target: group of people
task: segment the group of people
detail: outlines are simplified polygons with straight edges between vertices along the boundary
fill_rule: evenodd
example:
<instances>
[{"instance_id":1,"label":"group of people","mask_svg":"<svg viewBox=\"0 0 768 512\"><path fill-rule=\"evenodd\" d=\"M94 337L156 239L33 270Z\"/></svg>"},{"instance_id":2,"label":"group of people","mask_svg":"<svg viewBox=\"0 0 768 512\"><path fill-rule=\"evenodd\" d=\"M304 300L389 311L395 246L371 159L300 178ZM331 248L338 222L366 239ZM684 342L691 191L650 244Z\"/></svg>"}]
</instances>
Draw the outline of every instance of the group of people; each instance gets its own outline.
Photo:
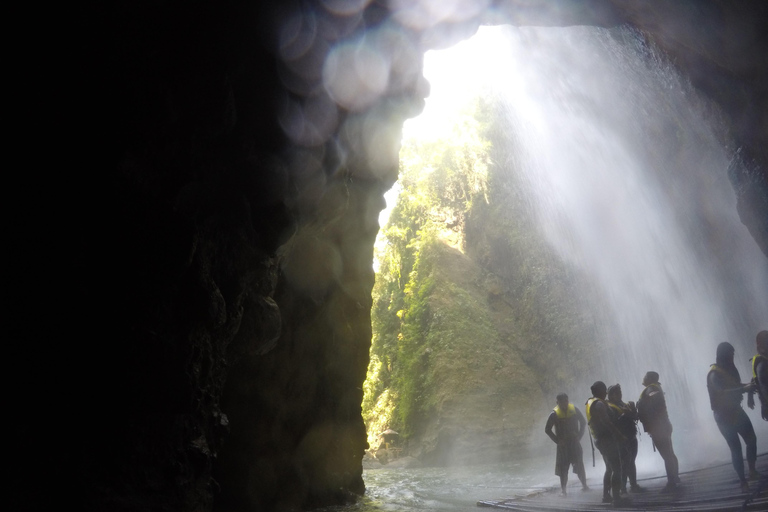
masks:
<instances>
[{"instance_id":1,"label":"group of people","mask_svg":"<svg viewBox=\"0 0 768 512\"><path fill-rule=\"evenodd\" d=\"M635 460L638 452L637 425L638 420L652 439L655 447L665 461L668 481L664 491L669 492L679 484L678 463L672 444L672 426L668 417L665 400L657 372L648 371L643 379L644 389L637 403L623 401L621 385L616 384L609 387L602 381L595 382L591 387L592 396L586 403L586 418L569 400L566 394L562 393L557 396L557 405L549 417L544 431L557 445L557 452L555 473L560 477L562 496L567 495L568 472L571 466L581 481L583 490L588 490L580 441L588 424L590 431L590 439L601 454L605 463L605 471L603 479L603 502L621 506L623 502L622 494L644 492L643 488L637 483Z\"/></svg>"},{"instance_id":2,"label":"group of people","mask_svg":"<svg viewBox=\"0 0 768 512\"><path fill-rule=\"evenodd\" d=\"M545 432L557 445L555 472L560 478L562 496L567 496L568 471L572 466L582 485L582 490L588 490L581 440L589 425L590 440L600 452L605 463L603 482L603 502L621 506L627 499L621 495L646 491L637 482L635 459L638 453L637 422L641 424L664 461L667 482L662 492L674 492L680 484L678 460L672 444L672 425L669 419L666 403L657 372L648 371L643 378L643 390L637 402L623 402L620 384L609 386L599 380L591 386L592 397L586 401L586 418L569 400L567 394L561 393L556 396L557 404L547 419ZM730 448L733 465L740 479L742 492L749 491L748 479L757 479L759 475L755 468L756 456L756 438L752 424L741 404L745 393L749 395L748 406L754 408L753 394L758 394L761 405L761 417L768 422L768 331L761 331L756 338L757 355L752 358L752 380L744 385L734 364L735 349L727 342L720 343L716 351L716 363L712 365L707 376L707 386L716 424ZM740 435L746 446L749 475L745 473Z\"/></svg>"}]
</instances>

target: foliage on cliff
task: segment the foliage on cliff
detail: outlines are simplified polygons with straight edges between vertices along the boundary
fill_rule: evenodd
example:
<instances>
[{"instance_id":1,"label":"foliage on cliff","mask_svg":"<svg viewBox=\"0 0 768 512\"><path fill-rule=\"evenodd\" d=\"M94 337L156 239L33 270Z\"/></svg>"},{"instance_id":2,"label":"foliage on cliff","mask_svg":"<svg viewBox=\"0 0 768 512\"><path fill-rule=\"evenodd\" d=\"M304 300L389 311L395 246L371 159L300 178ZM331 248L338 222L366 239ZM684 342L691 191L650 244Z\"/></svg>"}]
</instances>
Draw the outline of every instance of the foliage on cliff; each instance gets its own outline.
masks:
<instances>
[{"instance_id":1,"label":"foliage on cliff","mask_svg":"<svg viewBox=\"0 0 768 512\"><path fill-rule=\"evenodd\" d=\"M426 392L430 348L427 339L431 312L427 301L436 286L428 247L447 241L458 244L467 213L476 199L484 195L487 176L489 142L480 138L477 118L466 116L449 139L426 142L411 140L404 145L401 155L400 196L382 233L387 245L378 256L380 266L374 291L373 324L374 337L371 352L371 361L363 406L369 431L380 432L386 424L399 427L405 436L411 435L414 427L429 409L428 401L434 402L432 395ZM391 403L393 408L382 407L382 403Z\"/></svg>"},{"instance_id":2,"label":"foliage on cliff","mask_svg":"<svg viewBox=\"0 0 768 512\"><path fill-rule=\"evenodd\" d=\"M524 444L551 396L586 367L590 344L584 342L590 321L580 308L578 298L569 294L576 278L548 249L525 206L524 189L508 161L510 152L498 106L480 100L457 124L452 137L435 141L406 140L401 151L400 196L381 235L387 243L378 253L379 269L373 295L373 337L368 379L365 384L363 410L371 445L377 447L377 435L388 427L399 431L411 454L439 463L448 460L446 453L462 448L469 453L503 453L514 445Z\"/></svg>"}]
</instances>

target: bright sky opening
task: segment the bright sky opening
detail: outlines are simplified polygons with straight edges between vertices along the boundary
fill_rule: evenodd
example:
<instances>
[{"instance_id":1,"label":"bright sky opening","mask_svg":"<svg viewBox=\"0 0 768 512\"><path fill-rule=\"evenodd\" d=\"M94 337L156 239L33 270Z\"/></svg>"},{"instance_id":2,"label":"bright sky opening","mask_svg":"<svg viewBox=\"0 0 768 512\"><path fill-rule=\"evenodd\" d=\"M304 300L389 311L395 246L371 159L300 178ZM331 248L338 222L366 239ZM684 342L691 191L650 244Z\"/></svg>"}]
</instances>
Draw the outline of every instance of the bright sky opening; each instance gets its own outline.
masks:
<instances>
[{"instance_id":1,"label":"bright sky opening","mask_svg":"<svg viewBox=\"0 0 768 512\"><path fill-rule=\"evenodd\" d=\"M477 96L490 88L491 84L500 79L505 71L509 73L509 56L501 54L508 51L508 46L503 41L504 37L499 27L481 27L474 36L447 49L427 52L424 59L424 75L431 87L424 110L418 117L407 120L403 128L403 139L417 138L424 140L432 140L447 136L460 118L461 111ZM396 183L385 195L387 206L380 214L379 219L380 226L385 227L391 210L396 202L399 189Z\"/></svg>"}]
</instances>

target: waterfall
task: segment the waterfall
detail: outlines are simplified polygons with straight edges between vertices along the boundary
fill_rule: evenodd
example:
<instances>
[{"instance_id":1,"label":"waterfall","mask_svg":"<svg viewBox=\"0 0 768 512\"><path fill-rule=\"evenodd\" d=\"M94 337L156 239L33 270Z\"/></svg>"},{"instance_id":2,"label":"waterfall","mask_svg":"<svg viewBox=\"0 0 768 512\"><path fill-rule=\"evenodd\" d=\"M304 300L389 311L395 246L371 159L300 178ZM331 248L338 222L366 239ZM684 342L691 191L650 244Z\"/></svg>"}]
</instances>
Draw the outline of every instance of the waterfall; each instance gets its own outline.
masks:
<instances>
[{"instance_id":1,"label":"waterfall","mask_svg":"<svg viewBox=\"0 0 768 512\"><path fill-rule=\"evenodd\" d=\"M744 383L752 377L748 360L755 352L754 337L759 330L768 328L768 260L738 219L735 194L726 174L736 150L718 110L694 92L687 82L631 29L483 27L477 37L503 36L504 43L496 46L499 70L494 79L495 91L504 101L516 151L510 166L523 175L529 189L531 207L545 236L561 257L587 275L603 296L600 315L612 319L601 335L606 346L593 379L622 384L624 400L637 400L645 371L656 370L666 394L682 468L697 456L701 462L729 459L726 444L716 429L709 405L705 379L719 342L728 340L736 347L736 362ZM768 431L757 406L749 415L757 432L761 452L768 448Z\"/></svg>"}]
</instances>

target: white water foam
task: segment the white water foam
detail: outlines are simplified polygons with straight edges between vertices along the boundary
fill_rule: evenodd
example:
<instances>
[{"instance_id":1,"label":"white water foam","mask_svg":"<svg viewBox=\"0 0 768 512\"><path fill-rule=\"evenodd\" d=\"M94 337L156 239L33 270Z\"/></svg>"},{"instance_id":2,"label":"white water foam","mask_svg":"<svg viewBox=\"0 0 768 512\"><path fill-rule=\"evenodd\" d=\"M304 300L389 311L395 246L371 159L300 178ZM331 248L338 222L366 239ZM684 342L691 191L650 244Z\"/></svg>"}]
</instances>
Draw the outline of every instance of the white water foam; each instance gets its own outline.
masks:
<instances>
[{"instance_id":1,"label":"white water foam","mask_svg":"<svg viewBox=\"0 0 768 512\"><path fill-rule=\"evenodd\" d=\"M729 340L736 348L737 366L745 383L752 377L748 360L754 353L754 337L759 330L768 328L768 261L738 218L735 195L726 173L735 148L729 147L728 132L714 107L696 95L676 71L629 29L483 27L476 37L504 37L505 44L496 46L501 65L494 86L506 103L516 151L514 170L524 175L532 195L531 206L547 239L562 258L590 275L606 299L602 313L612 319L602 341L612 347L599 362L604 371L593 379L622 384L625 401L635 399L642 389L641 378L647 370L657 370L665 390L682 470L693 465L729 459L728 448L716 428L709 405L705 379L719 342ZM638 460L640 471L656 471L663 467L648 441ZM768 450L768 431L758 409L748 412L758 434L760 451Z\"/></svg>"}]
</instances>

